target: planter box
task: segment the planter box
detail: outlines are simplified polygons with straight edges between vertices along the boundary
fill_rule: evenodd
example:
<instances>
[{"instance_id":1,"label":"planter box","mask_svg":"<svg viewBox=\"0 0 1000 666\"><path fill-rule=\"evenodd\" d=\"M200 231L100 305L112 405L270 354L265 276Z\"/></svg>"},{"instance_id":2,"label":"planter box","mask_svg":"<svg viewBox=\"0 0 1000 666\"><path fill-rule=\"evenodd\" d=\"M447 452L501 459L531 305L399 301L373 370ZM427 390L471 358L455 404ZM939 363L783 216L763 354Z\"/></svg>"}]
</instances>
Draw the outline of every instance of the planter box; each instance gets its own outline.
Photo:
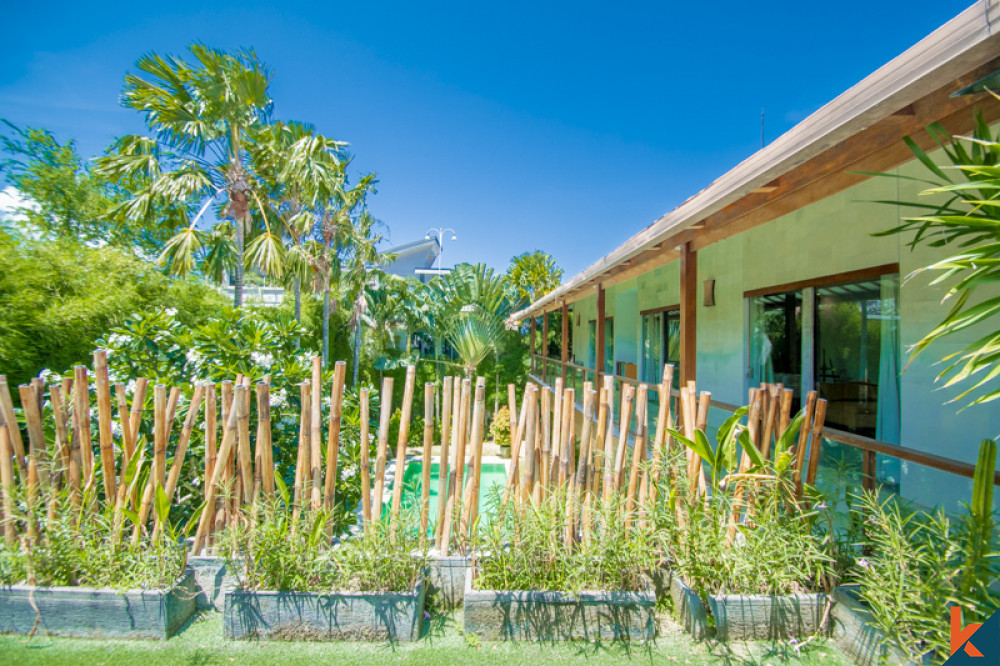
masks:
<instances>
[{"instance_id":1,"label":"planter box","mask_svg":"<svg viewBox=\"0 0 1000 666\"><path fill-rule=\"evenodd\" d=\"M857 585L845 585L835 588L833 595L835 603L831 614L832 622L831 632L833 641L842 652L856 664L860 666L872 666L885 663L910 663L902 652L889 644L885 636L870 624L871 614L857 597Z\"/></svg>"},{"instance_id":2,"label":"planter box","mask_svg":"<svg viewBox=\"0 0 1000 666\"><path fill-rule=\"evenodd\" d=\"M597 640L651 640L655 633L654 608L656 601L655 593L648 581L643 591L585 591L578 593L551 591L485 591L472 589L473 571L471 567L467 573L464 596L464 633L474 633L485 640L532 640L549 641L574 639Z\"/></svg>"},{"instance_id":3,"label":"planter box","mask_svg":"<svg viewBox=\"0 0 1000 666\"><path fill-rule=\"evenodd\" d=\"M433 595L437 606L447 610L455 609L462 606L464 602L465 584L471 561L471 557L458 555L444 557L433 555L427 558L429 592Z\"/></svg>"},{"instance_id":4,"label":"planter box","mask_svg":"<svg viewBox=\"0 0 1000 666\"><path fill-rule=\"evenodd\" d=\"M716 636L719 640L739 640L803 638L813 635L825 628L823 623L826 607L829 602L826 593L811 594L773 595L710 595L708 599L715 622Z\"/></svg>"},{"instance_id":5,"label":"planter box","mask_svg":"<svg viewBox=\"0 0 1000 666\"><path fill-rule=\"evenodd\" d=\"M122 591L106 588L72 587L37 587L22 585L0 587L0 633L29 634L38 620L37 632L52 635L88 638L142 638L165 639L178 631L194 612L196 591L193 574L189 569L173 588L162 590L142 590Z\"/></svg>"},{"instance_id":6,"label":"planter box","mask_svg":"<svg viewBox=\"0 0 1000 666\"><path fill-rule=\"evenodd\" d=\"M189 556L187 565L193 570L196 592L197 609L202 610L210 610L223 611L225 593L234 590L239 586L235 576L229 572L225 558L214 556Z\"/></svg>"},{"instance_id":7,"label":"planter box","mask_svg":"<svg viewBox=\"0 0 1000 666\"><path fill-rule=\"evenodd\" d=\"M827 594L759 595L708 595L708 609L698 594L678 576L673 576L671 583L671 595L675 610L685 629L697 640L701 640L713 634L713 628L709 624L708 610L714 622L714 636L719 640L751 640L793 638L805 638L823 629L824 613L829 602Z\"/></svg>"},{"instance_id":8,"label":"planter box","mask_svg":"<svg viewBox=\"0 0 1000 666\"><path fill-rule=\"evenodd\" d=\"M414 641L419 637L422 624L426 585L422 576L411 592L345 592L335 591L320 593L234 590L225 593L224 636L231 639L298 640L372 640Z\"/></svg>"}]
</instances>

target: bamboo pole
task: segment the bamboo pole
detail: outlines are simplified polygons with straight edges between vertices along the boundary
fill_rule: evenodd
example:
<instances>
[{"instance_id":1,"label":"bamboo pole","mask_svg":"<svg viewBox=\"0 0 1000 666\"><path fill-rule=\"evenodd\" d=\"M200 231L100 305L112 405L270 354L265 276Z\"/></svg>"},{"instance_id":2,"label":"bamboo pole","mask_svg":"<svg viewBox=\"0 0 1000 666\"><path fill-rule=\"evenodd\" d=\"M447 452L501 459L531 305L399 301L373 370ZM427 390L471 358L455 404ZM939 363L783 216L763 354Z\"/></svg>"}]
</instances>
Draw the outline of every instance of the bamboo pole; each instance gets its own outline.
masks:
<instances>
[{"instance_id":1,"label":"bamboo pole","mask_svg":"<svg viewBox=\"0 0 1000 666\"><path fill-rule=\"evenodd\" d=\"M810 431L809 425L813 422L814 416L813 416L816 403L816 391L809 391L807 395L803 420L800 428L798 440L795 453L796 459L794 478L796 492L796 496L801 496L803 488L803 467L805 463L805 457Z\"/></svg>"},{"instance_id":2,"label":"bamboo pole","mask_svg":"<svg viewBox=\"0 0 1000 666\"><path fill-rule=\"evenodd\" d=\"M112 420L111 397L107 363L106 351L98 349L94 354L95 389L97 398L99 442L102 466L105 499L107 503L113 506L116 500L115 459L113 445L111 424Z\"/></svg>"},{"instance_id":3,"label":"bamboo pole","mask_svg":"<svg viewBox=\"0 0 1000 666\"><path fill-rule=\"evenodd\" d=\"M299 384L301 405L300 410L300 422L296 469L294 481L294 500L295 508L292 515L297 518L309 494L309 479L308 475L311 468L311 446L310 442L312 418L311 413L311 382L304 381Z\"/></svg>"},{"instance_id":4,"label":"bamboo pole","mask_svg":"<svg viewBox=\"0 0 1000 666\"><path fill-rule=\"evenodd\" d=\"M374 520L381 520L383 501L385 472L392 404L393 378L386 376L383 380L380 399L380 421L379 425L374 494L373 500Z\"/></svg>"},{"instance_id":5,"label":"bamboo pole","mask_svg":"<svg viewBox=\"0 0 1000 666\"><path fill-rule=\"evenodd\" d=\"M260 478L260 489L264 496L269 498L273 497L275 486L275 471L273 461L273 449L271 423L270 394L270 384L264 380L257 384L258 410L258 422L257 445L260 452L260 460L258 464L257 474Z\"/></svg>"},{"instance_id":6,"label":"bamboo pole","mask_svg":"<svg viewBox=\"0 0 1000 666\"><path fill-rule=\"evenodd\" d=\"M597 429L595 433L594 454L594 471L591 489L595 496L604 497L604 489L608 487L604 482L605 469L610 475L611 465L609 461L607 442L609 426L609 418L613 393L613 377L605 376L602 382L603 386L599 388L598 397L599 401L598 408Z\"/></svg>"},{"instance_id":7,"label":"bamboo pole","mask_svg":"<svg viewBox=\"0 0 1000 666\"><path fill-rule=\"evenodd\" d=\"M28 475L29 483L34 482L44 489L49 486L48 465L44 429L39 404L36 386L22 385L19 389L29 442L29 452Z\"/></svg>"},{"instance_id":8,"label":"bamboo pole","mask_svg":"<svg viewBox=\"0 0 1000 666\"><path fill-rule=\"evenodd\" d=\"M364 530L369 525L372 517L371 510L372 501L370 479L370 407L369 392L367 387L361 387L359 394L360 432L360 474L363 524Z\"/></svg>"},{"instance_id":9,"label":"bamboo pole","mask_svg":"<svg viewBox=\"0 0 1000 666\"><path fill-rule=\"evenodd\" d=\"M512 434L510 471L506 480L503 501L505 505L509 497L512 492L516 493L519 485L520 467L519 463L522 450L522 438L524 437L526 412L524 405L527 399L527 394L534 389L532 384L528 383L522 403L519 420Z\"/></svg>"},{"instance_id":10,"label":"bamboo pole","mask_svg":"<svg viewBox=\"0 0 1000 666\"><path fill-rule=\"evenodd\" d=\"M449 473L450 469L448 457L450 444L453 394L453 377L445 376L442 381L442 407L440 451L439 459L438 500L438 508L435 525L435 547L439 552L442 548L442 544L444 517L447 502Z\"/></svg>"},{"instance_id":11,"label":"bamboo pole","mask_svg":"<svg viewBox=\"0 0 1000 666\"><path fill-rule=\"evenodd\" d=\"M766 460L770 458L772 436L775 432L777 423L779 402L779 388L775 385L768 385L765 390L768 397L767 404L767 409L764 420L763 439L761 450L762 457Z\"/></svg>"},{"instance_id":12,"label":"bamboo pole","mask_svg":"<svg viewBox=\"0 0 1000 666\"><path fill-rule=\"evenodd\" d=\"M583 421L581 432L580 454L577 463L575 475L571 480L568 496L569 500L567 507L567 541L572 541L575 533L575 517L573 512L577 501L586 495L587 474L591 447L592 427L592 422L594 415L594 405L596 394L593 390L591 382L585 382L583 388Z\"/></svg>"},{"instance_id":13,"label":"bamboo pole","mask_svg":"<svg viewBox=\"0 0 1000 666\"><path fill-rule=\"evenodd\" d=\"M615 451L614 416L614 377L609 375L604 377L605 391L606 395L604 403L606 407L606 422L604 428L603 470L603 487L602 497L607 502L615 491L614 474ZM627 391L623 388L621 397L623 402Z\"/></svg>"},{"instance_id":14,"label":"bamboo pole","mask_svg":"<svg viewBox=\"0 0 1000 666\"><path fill-rule=\"evenodd\" d=\"M564 382L560 376L555 381L555 387L552 404L553 414L550 458L547 462L548 468L548 484L552 484L554 480L558 480L560 471L559 466L559 458L563 441L562 434L564 404Z\"/></svg>"},{"instance_id":15,"label":"bamboo pole","mask_svg":"<svg viewBox=\"0 0 1000 666\"><path fill-rule=\"evenodd\" d=\"M476 385L472 431L472 461L470 465L469 481L464 516L461 524L463 537L468 537L475 532L478 519L479 497L485 425L485 377L478 377Z\"/></svg>"},{"instance_id":16,"label":"bamboo pole","mask_svg":"<svg viewBox=\"0 0 1000 666\"><path fill-rule=\"evenodd\" d=\"M12 459L13 454L6 417L6 410L0 408L0 494L2 498L4 521L4 535L5 543L8 548L13 548L18 540L17 533L16 512L14 498L14 477Z\"/></svg>"},{"instance_id":17,"label":"bamboo pole","mask_svg":"<svg viewBox=\"0 0 1000 666\"><path fill-rule=\"evenodd\" d=\"M464 462L462 456L464 452L462 420L463 405L468 399L468 380L464 379L459 384L459 378L455 377L453 384L453 410L452 417L453 459L452 468L449 474L449 479L447 499L439 498L439 502L444 502L445 506L444 515L437 539L437 549L442 556L447 556L450 550L451 534L457 492L456 488L461 483L459 474Z\"/></svg>"},{"instance_id":18,"label":"bamboo pole","mask_svg":"<svg viewBox=\"0 0 1000 666\"><path fill-rule=\"evenodd\" d=\"M74 439L79 441L79 446L81 465L81 483L84 488L89 487L92 480L93 466L93 456L91 436L91 429L90 404L87 371L85 366L79 365L74 367L74 408L73 415Z\"/></svg>"},{"instance_id":19,"label":"bamboo pole","mask_svg":"<svg viewBox=\"0 0 1000 666\"><path fill-rule=\"evenodd\" d=\"M406 454L410 423L415 380L415 366L408 366L405 379L404 394L397 444L395 463L395 470L390 518L390 529L394 530L398 523L402 497L403 481L406 463Z\"/></svg>"},{"instance_id":20,"label":"bamboo pole","mask_svg":"<svg viewBox=\"0 0 1000 666\"><path fill-rule=\"evenodd\" d=\"M811 431L812 442L807 474L806 483L812 486L815 482L819 459L822 440L822 431L825 420L825 414L827 406L827 400L823 399L816 400L815 409Z\"/></svg>"},{"instance_id":21,"label":"bamboo pole","mask_svg":"<svg viewBox=\"0 0 1000 666\"><path fill-rule=\"evenodd\" d=\"M522 412L525 412L524 420L525 424L525 444L527 448L525 455L526 472L521 494L521 501L526 502L532 497L535 486L539 458L538 453L539 440L538 433L538 390L533 384L529 384L529 388L522 402Z\"/></svg>"},{"instance_id":22,"label":"bamboo pole","mask_svg":"<svg viewBox=\"0 0 1000 666\"><path fill-rule=\"evenodd\" d=\"M563 388L562 424L560 430L561 441L559 457L558 476L559 487L564 488L572 477L574 471L575 425L575 390L571 388Z\"/></svg>"},{"instance_id":23,"label":"bamboo pole","mask_svg":"<svg viewBox=\"0 0 1000 666\"><path fill-rule=\"evenodd\" d=\"M164 485L166 470L166 450L169 433L167 425L167 395L166 386L157 383L154 387L154 463L152 479L153 488Z\"/></svg>"},{"instance_id":24,"label":"bamboo pole","mask_svg":"<svg viewBox=\"0 0 1000 666\"><path fill-rule=\"evenodd\" d=\"M138 378L135 385L129 418L130 430L133 435L134 443L138 443L142 418L148 386L148 380L145 378Z\"/></svg>"},{"instance_id":25,"label":"bamboo pole","mask_svg":"<svg viewBox=\"0 0 1000 666\"><path fill-rule=\"evenodd\" d=\"M239 483L242 490L243 503L249 504L253 498L254 475L249 426L249 414L250 408L249 403L250 395L249 386L244 383L240 401L234 400L234 409L238 409L238 444L239 466ZM237 496L236 503L240 502Z\"/></svg>"},{"instance_id":26,"label":"bamboo pole","mask_svg":"<svg viewBox=\"0 0 1000 666\"><path fill-rule=\"evenodd\" d=\"M632 450L632 461L626 493L626 515L625 522L626 528L630 527L632 522L632 515L636 508L636 499L642 467L646 459L646 455L648 396L648 386L641 383L637 391L636 404L636 433Z\"/></svg>"},{"instance_id":27,"label":"bamboo pole","mask_svg":"<svg viewBox=\"0 0 1000 666\"><path fill-rule=\"evenodd\" d=\"M790 426L792 402L794 398L794 391L790 389L780 388L780 411L778 437L782 437Z\"/></svg>"},{"instance_id":28,"label":"bamboo pole","mask_svg":"<svg viewBox=\"0 0 1000 666\"><path fill-rule=\"evenodd\" d=\"M542 388L541 403L541 414L540 435L541 439L540 464L538 483L544 493L550 483L550 460L552 445L553 424L550 420L552 416L552 393L548 386Z\"/></svg>"},{"instance_id":29,"label":"bamboo pole","mask_svg":"<svg viewBox=\"0 0 1000 666\"><path fill-rule=\"evenodd\" d=\"M58 478L62 479L65 472L70 466L69 412L60 386L52 385L49 390L55 428L55 437L56 451L60 461Z\"/></svg>"},{"instance_id":30,"label":"bamboo pole","mask_svg":"<svg viewBox=\"0 0 1000 666\"><path fill-rule=\"evenodd\" d=\"M627 442L632 410L632 406L635 390L630 384L624 384L623 389L623 396L619 427L619 439L617 451L615 457L613 484L614 491L620 491L624 480L625 461L627 449Z\"/></svg>"},{"instance_id":31,"label":"bamboo pole","mask_svg":"<svg viewBox=\"0 0 1000 666\"><path fill-rule=\"evenodd\" d=\"M27 466L25 458L25 452L19 426L13 409L13 405L9 388L5 376L0 375L0 410L3 411L8 433L8 441L12 449L16 467L23 482L27 477Z\"/></svg>"},{"instance_id":32,"label":"bamboo pole","mask_svg":"<svg viewBox=\"0 0 1000 666\"><path fill-rule=\"evenodd\" d=\"M314 510L322 507L324 503L324 489L322 463L322 359L315 356L312 360L311 391L311 404L310 408L311 420L309 441L310 445L309 487L310 487L311 505Z\"/></svg>"},{"instance_id":33,"label":"bamboo pole","mask_svg":"<svg viewBox=\"0 0 1000 666\"><path fill-rule=\"evenodd\" d=\"M197 417L200 410L204 391L204 387L198 383L195 387L182 428L164 491L166 497L172 504L190 440L195 427ZM157 519L152 536L154 540L159 537L163 527Z\"/></svg>"},{"instance_id":34,"label":"bamboo pole","mask_svg":"<svg viewBox=\"0 0 1000 666\"><path fill-rule=\"evenodd\" d=\"M470 409L472 398L472 385L470 379L463 379L459 413L459 429L456 450L456 460L455 465L456 469L455 480L450 491L453 500L452 505L453 510L462 500L462 494L464 487L464 479L466 464L466 451L468 439L467 435L470 422Z\"/></svg>"},{"instance_id":35,"label":"bamboo pole","mask_svg":"<svg viewBox=\"0 0 1000 666\"><path fill-rule=\"evenodd\" d=\"M332 510L335 502L338 463L342 422L342 410L346 369L346 363L342 361L337 361L334 366L334 375L331 393L331 406L327 445L327 463L324 501L324 505L327 510Z\"/></svg>"},{"instance_id":36,"label":"bamboo pole","mask_svg":"<svg viewBox=\"0 0 1000 666\"><path fill-rule=\"evenodd\" d=\"M238 423L237 412L231 409L224 428L219 454L219 459L226 460L233 449L237 437ZM203 512L200 519L193 546L192 553L198 556L203 548L212 518L208 512ZM222 480L223 466L217 464L211 479L206 487L205 506L214 506L218 486ZM234 391L237 395L247 389L242 386L235 386Z\"/></svg>"},{"instance_id":37,"label":"bamboo pole","mask_svg":"<svg viewBox=\"0 0 1000 666\"><path fill-rule=\"evenodd\" d=\"M121 440L122 444L122 472L124 470L135 451L135 438L131 426L128 399L125 385L119 382L115 384L115 396L119 422L121 428L122 434Z\"/></svg>"},{"instance_id":38,"label":"bamboo pole","mask_svg":"<svg viewBox=\"0 0 1000 666\"><path fill-rule=\"evenodd\" d=\"M695 424L696 424L696 429L704 433L707 428L707 422L711 398L711 393L707 391L703 391L698 398L697 413ZM703 494L706 492L706 483L701 456L693 456L693 476L691 480L691 490L692 494L696 490ZM693 405L695 393L692 390L689 395L691 396L691 402Z\"/></svg>"},{"instance_id":39,"label":"bamboo pole","mask_svg":"<svg viewBox=\"0 0 1000 666\"><path fill-rule=\"evenodd\" d=\"M424 431L423 436L421 502L420 532L421 548L426 546L429 515L429 497L431 478L431 450L433 445L434 431L434 382L425 383L424 410Z\"/></svg>"},{"instance_id":40,"label":"bamboo pole","mask_svg":"<svg viewBox=\"0 0 1000 666\"><path fill-rule=\"evenodd\" d=\"M648 485L648 492L643 495L643 501L648 497L650 503L654 505L657 501L658 489L664 458L669 459L669 445L670 439L667 434L667 428L673 428L671 416L671 391L673 376L673 364L667 364L664 368L662 379L659 389L659 405L653 451L653 459L650 479Z\"/></svg>"}]
</instances>

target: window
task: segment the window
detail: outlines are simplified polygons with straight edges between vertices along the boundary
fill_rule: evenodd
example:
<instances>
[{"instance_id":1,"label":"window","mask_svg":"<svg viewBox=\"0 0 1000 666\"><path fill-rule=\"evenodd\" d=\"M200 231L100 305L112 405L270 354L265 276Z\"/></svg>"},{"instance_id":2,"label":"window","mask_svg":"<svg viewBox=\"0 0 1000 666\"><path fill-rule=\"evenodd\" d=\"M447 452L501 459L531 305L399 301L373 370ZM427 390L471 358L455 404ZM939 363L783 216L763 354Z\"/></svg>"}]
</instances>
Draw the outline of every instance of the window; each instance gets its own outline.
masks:
<instances>
[{"instance_id":1,"label":"window","mask_svg":"<svg viewBox=\"0 0 1000 666\"><path fill-rule=\"evenodd\" d=\"M641 350L642 364L642 381L656 385L662 381L663 366L668 363L674 364L674 386L676 387L679 379L680 317L679 309L674 308L642 314L642 346Z\"/></svg>"},{"instance_id":2,"label":"window","mask_svg":"<svg viewBox=\"0 0 1000 666\"><path fill-rule=\"evenodd\" d=\"M898 272L835 282L821 281L814 285L775 293L750 296L749 378L752 386L762 382L783 384L795 392L795 409L801 406L803 393L813 389L827 401L826 424L835 428L898 444L899 430L899 349Z\"/></svg>"}]
</instances>

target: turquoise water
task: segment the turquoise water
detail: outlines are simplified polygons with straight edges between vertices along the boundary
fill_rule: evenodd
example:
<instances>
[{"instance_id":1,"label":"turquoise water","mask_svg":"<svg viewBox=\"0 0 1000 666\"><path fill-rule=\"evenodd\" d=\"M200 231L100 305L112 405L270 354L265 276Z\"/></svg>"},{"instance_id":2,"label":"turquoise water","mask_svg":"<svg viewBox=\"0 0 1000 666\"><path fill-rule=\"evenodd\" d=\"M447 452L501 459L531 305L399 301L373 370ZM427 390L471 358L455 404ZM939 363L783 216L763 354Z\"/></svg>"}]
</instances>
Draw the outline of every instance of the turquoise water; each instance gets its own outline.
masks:
<instances>
[{"instance_id":1,"label":"turquoise water","mask_svg":"<svg viewBox=\"0 0 1000 666\"><path fill-rule=\"evenodd\" d=\"M488 514L488 498L493 488L497 487L502 491L507 479L507 475L505 465L501 463L483 463L480 481L479 504L480 517ZM404 472L403 483L402 503L403 507L419 507L422 493L422 482L423 462L415 461L408 464ZM440 464L435 462L431 464L431 477L429 497L429 529L432 529L437 515L439 500L438 493ZM467 465L463 479L463 486L467 482L469 469ZM384 512L389 509L386 505Z\"/></svg>"}]
</instances>

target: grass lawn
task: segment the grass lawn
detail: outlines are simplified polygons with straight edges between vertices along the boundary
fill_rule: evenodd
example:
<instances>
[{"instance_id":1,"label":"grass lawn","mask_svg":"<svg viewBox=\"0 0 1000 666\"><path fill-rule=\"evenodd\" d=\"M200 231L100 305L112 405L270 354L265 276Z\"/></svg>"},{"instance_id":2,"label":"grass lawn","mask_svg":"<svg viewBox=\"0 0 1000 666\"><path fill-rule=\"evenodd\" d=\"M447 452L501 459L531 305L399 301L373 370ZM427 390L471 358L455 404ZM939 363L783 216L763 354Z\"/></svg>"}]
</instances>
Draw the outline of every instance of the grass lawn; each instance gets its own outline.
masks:
<instances>
[{"instance_id":1,"label":"grass lawn","mask_svg":"<svg viewBox=\"0 0 1000 666\"><path fill-rule=\"evenodd\" d=\"M461 615L435 615L425 622L424 637L414 644L322 643L278 643L223 640L221 613L200 613L176 636L167 641L66 639L37 635L29 639L23 636L0 636L0 663L24 666L31 664L85 664L89 666L108 664L137 664L143 666L162 664L277 664L284 666L299 664L386 664L403 662L449 666L453 664L536 664L555 662L586 661L597 664L652 663L661 664L800 664L840 666L849 664L831 644L822 640L813 641L799 652L786 643L763 643L695 644L670 618L661 618L660 636L650 644L592 643L577 642L540 645L532 643L481 643L473 636L465 637L461 632Z\"/></svg>"}]
</instances>

